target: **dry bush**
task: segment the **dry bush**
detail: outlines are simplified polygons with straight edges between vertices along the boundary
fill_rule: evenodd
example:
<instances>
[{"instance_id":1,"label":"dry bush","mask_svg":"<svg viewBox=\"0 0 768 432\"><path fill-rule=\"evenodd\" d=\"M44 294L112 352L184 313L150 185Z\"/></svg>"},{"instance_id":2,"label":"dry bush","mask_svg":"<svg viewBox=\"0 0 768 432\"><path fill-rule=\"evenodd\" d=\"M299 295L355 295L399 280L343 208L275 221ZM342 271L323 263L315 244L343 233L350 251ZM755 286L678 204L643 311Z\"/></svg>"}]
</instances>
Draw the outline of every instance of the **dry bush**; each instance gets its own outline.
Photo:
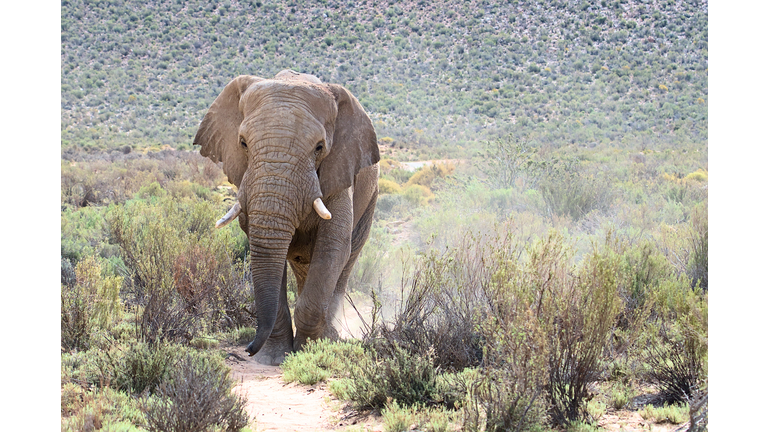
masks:
<instances>
[{"instance_id":1,"label":"dry bush","mask_svg":"<svg viewBox=\"0 0 768 432\"><path fill-rule=\"evenodd\" d=\"M511 430L527 430L533 425L545 422L548 405L546 395L549 376L550 341L547 336L556 312L553 308L552 293L568 274L569 266L569 256L559 236L551 235L535 247L526 249L527 259L519 260L520 254L510 254L513 248L499 249L491 262L498 265L487 283L493 309L481 327L486 344L482 378L474 383L470 393L470 402L465 409L465 427L478 430L481 417L480 406L485 408L485 429L494 431Z\"/></svg>"},{"instance_id":2,"label":"dry bush","mask_svg":"<svg viewBox=\"0 0 768 432\"><path fill-rule=\"evenodd\" d=\"M647 360L649 368L647 375L648 379L658 385L663 400L667 402L686 402L692 399L699 387L702 370L701 358L696 354L696 348L690 343L674 343L664 344L656 342L650 345L648 349L649 356Z\"/></svg>"},{"instance_id":3,"label":"dry bush","mask_svg":"<svg viewBox=\"0 0 768 432\"><path fill-rule=\"evenodd\" d=\"M689 432L703 432L707 430L708 422L708 389L706 387L694 394L691 400L689 412L690 424Z\"/></svg>"},{"instance_id":4,"label":"dry bush","mask_svg":"<svg viewBox=\"0 0 768 432\"><path fill-rule=\"evenodd\" d=\"M424 356L432 348L435 352L435 365L446 371L456 371L481 364L484 341L476 326L488 313L490 304L485 285L491 270L491 248L486 246L488 239L477 236L467 235L460 246L447 250L442 254L431 252L421 260L411 276L402 279L401 292L401 302L390 325L382 325L378 330L381 338Z\"/></svg>"},{"instance_id":5,"label":"dry bush","mask_svg":"<svg viewBox=\"0 0 768 432\"><path fill-rule=\"evenodd\" d=\"M201 248L200 245L193 245L187 254L179 254L174 263L173 276L176 289L187 303L193 305L195 298L202 295L214 287L216 282L217 276L216 260L214 255L208 250Z\"/></svg>"},{"instance_id":6,"label":"dry bush","mask_svg":"<svg viewBox=\"0 0 768 432\"><path fill-rule=\"evenodd\" d=\"M573 267L572 252L560 234L551 233L535 245L522 250L512 238L479 239L468 236L462 245L441 255L427 255L413 274L409 289L391 324L380 329L380 336L389 343L421 355L428 349L435 349L435 364L446 370L460 370L468 366L482 365L479 376L467 385L468 401L465 407L465 428L478 429L483 418L485 430L524 430L547 421L547 416L556 425L587 418L588 384L596 380L603 370L601 363L621 306L618 290L618 280L620 257L609 250L596 250L577 268Z\"/></svg>"},{"instance_id":7,"label":"dry bush","mask_svg":"<svg viewBox=\"0 0 768 432\"><path fill-rule=\"evenodd\" d=\"M702 204L693 209L690 229L687 236L690 253L688 261L687 272L690 278L693 287L700 286L704 291L708 291L708 203L706 199Z\"/></svg>"},{"instance_id":8,"label":"dry bush","mask_svg":"<svg viewBox=\"0 0 768 432\"><path fill-rule=\"evenodd\" d=\"M209 430L216 425L218 430L237 431L247 426L249 419L245 409L245 399L231 392L232 384L227 367L220 361L204 356L187 356L180 361L165 381L158 386L154 396L145 400L145 409L149 430L167 432L200 432Z\"/></svg>"},{"instance_id":9,"label":"dry bush","mask_svg":"<svg viewBox=\"0 0 768 432\"><path fill-rule=\"evenodd\" d=\"M550 350L549 359L549 378L548 391L551 404L550 414L557 425L581 420L592 421L586 409L586 402L590 399L588 385L597 380L601 372L601 361L619 312L621 304L617 291L617 277L619 273L619 257L609 251L593 251L584 263L576 279L563 281L552 289L553 319L549 322L551 329L548 333Z\"/></svg>"}]
</instances>

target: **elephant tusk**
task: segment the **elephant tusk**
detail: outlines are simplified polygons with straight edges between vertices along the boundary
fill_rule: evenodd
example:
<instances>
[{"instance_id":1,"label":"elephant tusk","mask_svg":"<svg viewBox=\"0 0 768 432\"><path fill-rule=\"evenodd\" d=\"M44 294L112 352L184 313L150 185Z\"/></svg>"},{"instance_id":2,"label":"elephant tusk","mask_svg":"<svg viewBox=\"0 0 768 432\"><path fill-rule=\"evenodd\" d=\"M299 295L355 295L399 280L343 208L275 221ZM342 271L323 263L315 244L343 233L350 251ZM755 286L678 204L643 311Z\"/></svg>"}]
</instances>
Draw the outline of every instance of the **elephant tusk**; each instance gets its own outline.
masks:
<instances>
[{"instance_id":1,"label":"elephant tusk","mask_svg":"<svg viewBox=\"0 0 768 432\"><path fill-rule=\"evenodd\" d=\"M238 201L227 213L226 215L216 222L215 227L218 228L224 227L237 217L240 213L241 207Z\"/></svg>"},{"instance_id":2,"label":"elephant tusk","mask_svg":"<svg viewBox=\"0 0 768 432\"><path fill-rule=\"evenodd\" d=\"M321 198L317 198L313 203L313 207L317 213L321 218L326 219L326 220L331 219L332 216L323 203Z\"/></svg>"}]
</instances>

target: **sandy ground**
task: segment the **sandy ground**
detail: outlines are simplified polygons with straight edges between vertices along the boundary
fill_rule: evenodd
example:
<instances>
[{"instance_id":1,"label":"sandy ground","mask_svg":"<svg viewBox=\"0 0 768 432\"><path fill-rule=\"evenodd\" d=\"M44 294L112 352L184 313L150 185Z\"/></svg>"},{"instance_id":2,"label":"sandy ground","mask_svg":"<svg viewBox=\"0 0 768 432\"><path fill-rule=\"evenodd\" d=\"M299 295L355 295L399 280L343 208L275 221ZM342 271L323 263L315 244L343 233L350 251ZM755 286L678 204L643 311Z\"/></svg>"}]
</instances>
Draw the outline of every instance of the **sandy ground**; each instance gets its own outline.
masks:
<instances>
[{"instance_id":1,"label":"sandy ground","mask_svg":"<svg viewBox=\"0 0 768 432\"><path fill-rule=\"evenodd\" d=\"M234 391L247 399L246 409L252 419L256 420L256 431L312 431L333 429L333 412L331 405L331 397L323 385L303 386L295 383L285 384L282 380L282 374L279 367L261 365L251 358L239 356L240 358L231 355L227 360L233 372L233 377L237 383Z\"/></svg>"},{"instance_id":2,"label":"sandy ground","mask_svg":"<svg viewBox=\"0 0 768 432\"><path fill-rule=\"evenodd\" d=\"M298 431L302 432L344 430L350 428L378 432L383 432L384 428L380 418L372 414L362 415L331 395L324 382L311 386L294 383L286 384L282 379L282 373L279 367L261 365L244 353L240 354L242 347L228 347L224 349L231 354L225 361L231 368L236 385L233 391L247 399L246 410L255 422L257 432L278 431Z\"/></svg>"}]
</instances>

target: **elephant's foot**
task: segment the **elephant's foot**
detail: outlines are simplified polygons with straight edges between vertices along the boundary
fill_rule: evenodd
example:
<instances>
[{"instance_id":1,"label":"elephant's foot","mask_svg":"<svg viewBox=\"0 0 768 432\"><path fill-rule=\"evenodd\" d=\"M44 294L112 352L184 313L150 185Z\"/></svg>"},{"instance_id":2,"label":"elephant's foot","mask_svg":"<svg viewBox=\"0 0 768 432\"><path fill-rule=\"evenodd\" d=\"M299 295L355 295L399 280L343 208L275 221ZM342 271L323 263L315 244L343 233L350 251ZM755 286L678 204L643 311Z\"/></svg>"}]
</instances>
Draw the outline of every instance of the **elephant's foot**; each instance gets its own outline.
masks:
<instances>
[{"instance_id":1,"label":"elephant's foot","mask_svg":"<svg viewBox=\"0 0 768 432\"><path fill-rule=\"evenodd\" d=\"M261 349L253 355L256 361L260 364L278 366L285 360L286 355L293 351L293 343L292 338L274 338L270 337Z\"/></svg>"}]
</instances>

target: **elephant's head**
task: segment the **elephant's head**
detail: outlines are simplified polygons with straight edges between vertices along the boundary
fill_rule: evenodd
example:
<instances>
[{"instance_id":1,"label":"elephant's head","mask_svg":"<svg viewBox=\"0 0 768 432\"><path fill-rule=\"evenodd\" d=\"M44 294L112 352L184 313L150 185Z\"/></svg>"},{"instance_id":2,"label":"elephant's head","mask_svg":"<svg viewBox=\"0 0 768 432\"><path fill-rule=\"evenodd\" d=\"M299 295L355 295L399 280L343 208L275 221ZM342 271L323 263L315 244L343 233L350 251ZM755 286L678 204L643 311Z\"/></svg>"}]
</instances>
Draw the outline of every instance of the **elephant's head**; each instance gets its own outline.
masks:
<instances>
[{"instance_id":1,"label":"elephant's head","mask_svg":"<svg viewBox=\"0 0 768 432\"><path fill-rule=\"evenodd\" d=\"M222 165L230 182L238 187L238 202L217 225L225 224L237 217L244 232L248 235L251 253L251 270L256 300L257 334L248 350L252 355L261 348L273 330L278 308L278 298L287 252L295 230L314 211L324 220L332 217L322 201L350 187L358 171L379 161L379 154L375 132L369 118L356 98L342 86L322 83L315 77L284 70L273 79L264 79L253 76L239 76L226 85L205 116L194 139L194 144L201 146L201 154Z\"/></svg>"}]
</instances>

